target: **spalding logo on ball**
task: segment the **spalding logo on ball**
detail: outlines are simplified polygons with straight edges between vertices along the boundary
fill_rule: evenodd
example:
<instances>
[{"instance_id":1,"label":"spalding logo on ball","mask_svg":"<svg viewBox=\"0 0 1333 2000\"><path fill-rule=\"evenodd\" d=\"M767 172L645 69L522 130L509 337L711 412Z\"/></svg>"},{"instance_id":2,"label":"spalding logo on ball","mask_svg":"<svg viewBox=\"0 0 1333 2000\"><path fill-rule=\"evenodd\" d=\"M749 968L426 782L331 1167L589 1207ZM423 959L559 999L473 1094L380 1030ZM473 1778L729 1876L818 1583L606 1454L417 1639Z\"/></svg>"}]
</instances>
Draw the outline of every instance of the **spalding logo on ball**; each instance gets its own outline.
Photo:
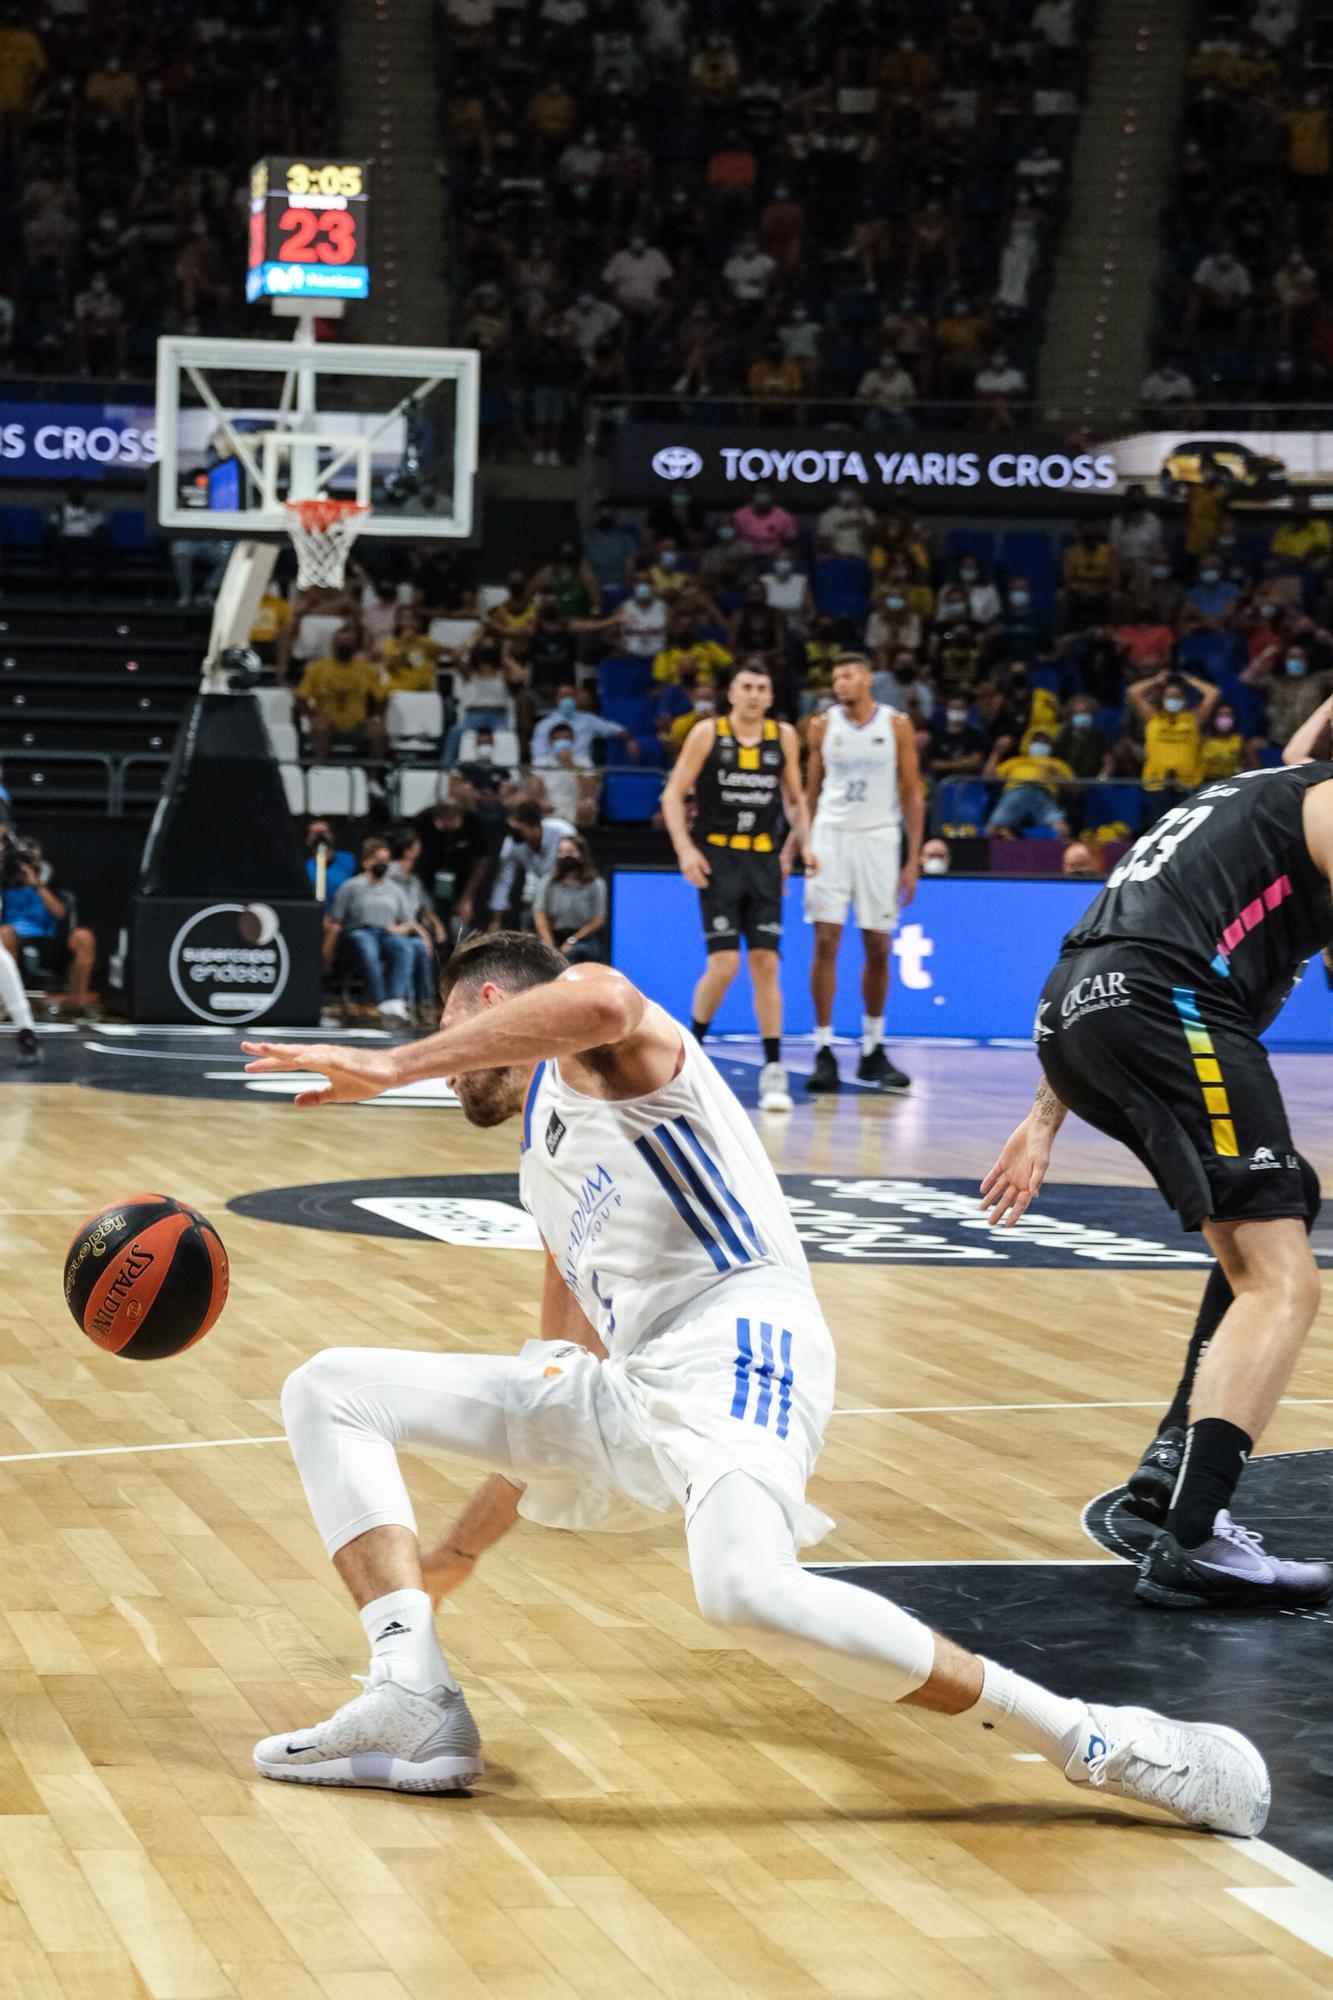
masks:
<instances>
[{"instance_id":1,"label":"spalding logo on ball","mask_svg":"<svg viewBox=\"0 0 1333 2000\"><path fill-rule=\"evenodd\" d=\"M228 1258L217 1231L200 1213L173 1199L159 1194L138 1194L99 1212L81 1226L68 1248L64 1272L65 1301L81 1330L103 1350L136 1359L161 1358L183 1352L210 1329L228 1297Z\"/></svg>"}]
</instances>

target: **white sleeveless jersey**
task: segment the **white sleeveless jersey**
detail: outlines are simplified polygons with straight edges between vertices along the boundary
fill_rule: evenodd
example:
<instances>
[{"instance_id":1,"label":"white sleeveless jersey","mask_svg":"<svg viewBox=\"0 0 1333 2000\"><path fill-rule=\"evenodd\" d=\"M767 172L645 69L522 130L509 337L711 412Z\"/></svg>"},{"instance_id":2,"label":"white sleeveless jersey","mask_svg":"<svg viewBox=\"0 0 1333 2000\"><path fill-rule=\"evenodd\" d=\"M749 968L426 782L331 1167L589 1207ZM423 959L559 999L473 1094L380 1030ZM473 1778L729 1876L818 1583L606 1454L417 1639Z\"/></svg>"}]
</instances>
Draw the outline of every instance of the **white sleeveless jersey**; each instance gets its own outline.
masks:
<instances>
[{"instance_id":1,"label":"white sleeveless jersey","mask_svg":"<svg viewBox=\"0 0 1333 2000\"><path fill-rule=\"evenodd\" d=\"M685 1057L679 1073L661 1089L631 1100L609 1101L571 1090L553 1060L537 1066L525 1106L519 1192L566 1282L611 1354L628 1355L648 1334L701 1312L718 1286L749 1277L766 1285L774 1296L814 1298L806 1260L774 1171L747 1115L692 1035L681 1029Z\"/></svg>"},{"instance_id":2,"label":"white sleeveless jersey","mask_svg":"<svg viewBox=\"0 0 1333 2000\"><path fill-rule=\"evenodd\" d=\"M853 831L864 831L899 825L900 817L896 742L891 709L878 704L869 720L859 726L850 722L840 705L828 710L822 748L823 777L815 815L815 833L824 828Z\"/></svg>"}]
</instances>

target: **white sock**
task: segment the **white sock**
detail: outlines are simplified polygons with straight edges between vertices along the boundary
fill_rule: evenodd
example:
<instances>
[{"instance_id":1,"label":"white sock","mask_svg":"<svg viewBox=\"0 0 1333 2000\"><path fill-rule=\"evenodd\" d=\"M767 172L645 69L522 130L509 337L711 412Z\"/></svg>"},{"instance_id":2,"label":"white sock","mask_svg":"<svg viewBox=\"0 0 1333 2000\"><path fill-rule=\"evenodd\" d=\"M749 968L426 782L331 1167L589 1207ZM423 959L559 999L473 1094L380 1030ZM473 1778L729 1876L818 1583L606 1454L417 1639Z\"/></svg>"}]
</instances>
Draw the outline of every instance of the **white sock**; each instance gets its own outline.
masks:
<instances>
[{"instance_id":1,"label":"white sock","mask_svg":"<svg viewBox=\"0 0 1333 2000\"><path fill-rule=\"evenodd\" d=\"M1079 1699L1059 1697L1022 1676L983 1657L984 1681L979 1701L971 1712L984 1726L995 1730L1004 1740L1039 1753L1064 1770L1089 1719L1087 1705Z\"/></svg>"},{"instance_id":2,"label":"white sock","mask_svg":"<svg viewBox=\"0 0 1333 2000\"><path fill-rule=\"evenodd\" d=\"M883 1042L884 1016L874 1017L863 1015L862 1028L862 1054L869 1056Z\"/></svg>"},{"instance_id":3,"label":"white sock","mask_svg":"<svg viewBox=\"0 0 1333 2000\"><path fill-rule=\"evenodd\" d=\"M833 1029L831 1024L827 1026L816 1025L814 1031L814 1042L816 1049L832 1047L833 1039Z\"/></svg>"},{"instance_id":4,"label":"white sock","mask_svg":"<svg viewBox=\"0 0 1333 2000\"><path fill-rule=\"evenodd\" d=\"M24 990L20 970L15 960L4 947L0 945L0 999L12 1023L19 1029L32 1029L34 1024L30 1003Z\"/></svg>"},{"instance_id":5,"label":"white sock","mask_svg":"<svg viewBox=\"0 0 1333 2000\"><path fill-rule=\"evenodd\" d=\"M425 1590L401 1589L377 1598L362 1608L359 1615L371 1648L370 1685L389 1679L417 1693L442 1686L455 1691L457 1686L444 1659L437 1636L432 1605Z\"/></svg>"}]
</instances>

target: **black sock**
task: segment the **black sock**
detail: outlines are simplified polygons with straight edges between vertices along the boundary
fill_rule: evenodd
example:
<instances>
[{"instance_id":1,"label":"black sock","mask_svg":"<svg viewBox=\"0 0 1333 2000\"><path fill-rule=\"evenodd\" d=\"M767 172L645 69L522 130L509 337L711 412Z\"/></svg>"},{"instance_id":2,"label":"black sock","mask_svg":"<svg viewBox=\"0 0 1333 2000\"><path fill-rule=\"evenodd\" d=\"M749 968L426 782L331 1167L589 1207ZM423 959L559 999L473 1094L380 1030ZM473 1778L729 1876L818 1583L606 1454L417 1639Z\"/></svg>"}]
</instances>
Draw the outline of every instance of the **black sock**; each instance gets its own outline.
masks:
<instances>
[{"instance_id":1,"label":"black sock","mask_svg":"<svg viewBox=\"0 0 1333 2000\"><path fill-rule=\"evenodd\" d=\"M691 1032L699 1043L703 1042L710 1023L696 1019L691 1020Z\"/></svg>"},{"instance_id":2,"label":"black sock","mask_svg":"<svg viewBox=\"0 0 1333 2000\"><path fill-rule=\"evenodd\" d=\"M1198 1365L1224 1314L1233 1302L1234 1294L1220 1265L1215 1264L1209 1275L1200 1304L1183 1371L1171 1404L1158 1428L1158 1433L1168 1428L1186 1429L1188 1423L1189 1402Z\"/></svg>"},{"instance_id":3,"label":"black sock","mask_svg":"<svg viewBox=\"0 0 1333 2000\"><path fill-rule=\"evenodd\" d=\"M1243 1430L1222 1418L1203 1418L1189 1427L1180 1475L1165 1526L1184 1549L1196 1548L1211 1536L1215 1514L1221 1509L1228 1508L1252 1446L1252 1440Z\"/></svg>"},{"instance_id":4,"label":"black sock","mask_svg":"<svg viewBox=\"0 0 1333 2000\"><path fill-rule=\"evenodd\" d=\"M781 1061L780 1036L773 1037L763 1037L762 1042L765 1064L775 1064Z\"/></svg>"}]
</instances>

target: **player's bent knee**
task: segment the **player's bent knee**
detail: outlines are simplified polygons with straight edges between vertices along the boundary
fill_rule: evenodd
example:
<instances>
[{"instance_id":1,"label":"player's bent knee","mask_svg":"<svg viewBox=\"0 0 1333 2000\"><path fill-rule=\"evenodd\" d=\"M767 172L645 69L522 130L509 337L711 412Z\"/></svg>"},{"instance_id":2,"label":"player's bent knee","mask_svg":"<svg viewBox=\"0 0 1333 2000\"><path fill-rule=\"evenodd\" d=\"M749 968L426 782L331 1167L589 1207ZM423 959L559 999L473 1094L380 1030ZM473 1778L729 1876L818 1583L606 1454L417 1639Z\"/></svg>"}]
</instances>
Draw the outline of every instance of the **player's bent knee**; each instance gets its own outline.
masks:
<instances>
[{"instance_id":1,"label":"player's bent knee","mask_svg":"<svg viewBox=\"0 0 1333 2000\"><path fill-rule=\"evenodd\" d=\"M780 1607L783 1593L780 1579L768 1571L757 1568L747 1551L748 1558L718 1559L711 1562L705 1572L695 1574L693 1579L698 1609L707 1622L717 1626L754 1631L781 1629Z\"/></svg>"},{"instance_id":2,"label":"player's bent knee","mask_svg":"<svg viewBox=\"0 0 1333 2000\"><path fill-rule=\"evenodd\" d=\"M283 1421L289 1439L312 1427L324 1427L334 1420L359 1385L361 1377L358 1365L363 1349L329 1349L316 1354L290 1374L284 1382L280 1398Z\"/></svg>"}]
</instances>

